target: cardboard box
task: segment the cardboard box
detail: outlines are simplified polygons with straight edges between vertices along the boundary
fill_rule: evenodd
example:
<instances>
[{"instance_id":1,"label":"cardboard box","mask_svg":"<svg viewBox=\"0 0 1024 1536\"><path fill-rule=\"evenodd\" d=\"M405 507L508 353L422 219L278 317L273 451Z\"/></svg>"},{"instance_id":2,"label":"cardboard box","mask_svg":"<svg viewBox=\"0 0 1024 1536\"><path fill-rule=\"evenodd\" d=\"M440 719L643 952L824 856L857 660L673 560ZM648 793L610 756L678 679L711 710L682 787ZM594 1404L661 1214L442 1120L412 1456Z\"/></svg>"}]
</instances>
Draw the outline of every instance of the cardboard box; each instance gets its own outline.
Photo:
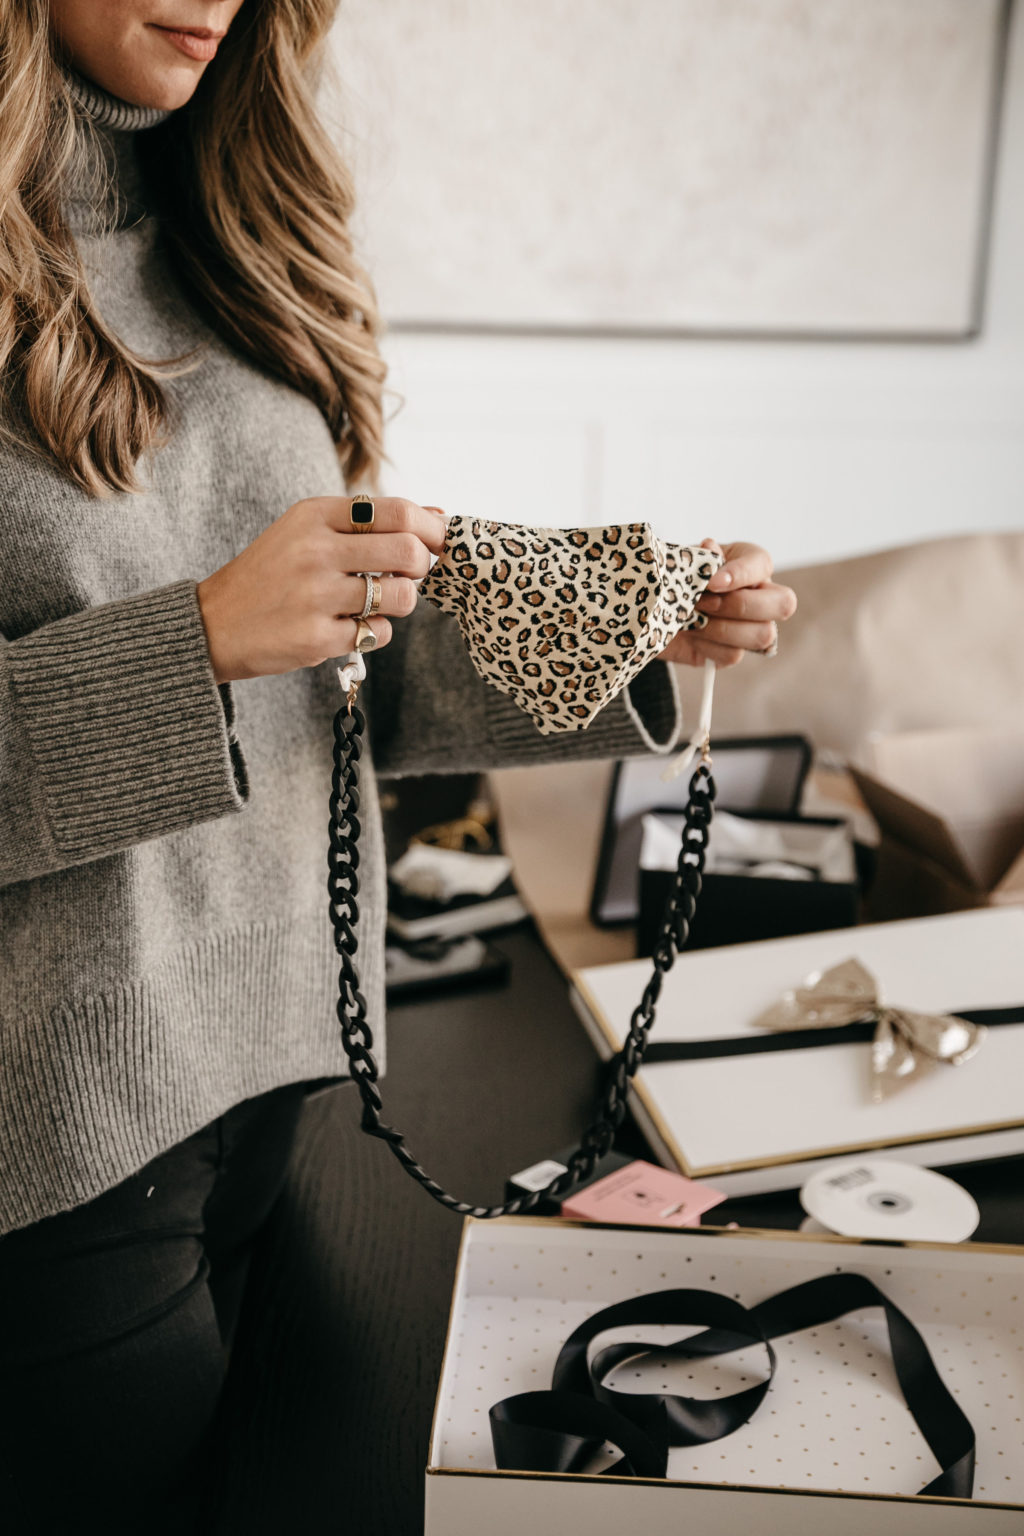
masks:
<instances>
[{"instance_id":1,"label":"cardboard box","mask_svg":"<svg viewBox=\"0 0 1024 1536\"><path fill-rule=\"evenodd\" d=\"M842 1239L694 1228L672 1233L519 1219L465 1224L427 1469L425 1536L618 1536L634 1530L648 1536L733 1536L745 1530L769 1536L942 1536L1018 1536L1024 1524L1024 1461L1019 1420L1024 1393L1019 1301L1024 1283L1024 1250L976 1245L865 1245ZM977 1473L972 1501L918 1496L939 1470L905 1406L893 1369L882 1312L877 1307L779 1340L777 1376L766 1401L743 1428L710 1444L671 1451L668 1480L496 1471L487 1412L502 1397L549 1387L557 1351L572 1330L602 1306L651 1291L688 1287L720 1291L751 1306L780 1290L841 1268L866 1275L914 1321L978 1437ZM712 1361L651 1364L636 1387L707 1397L737 1389L737 1374L764 1375L764 1350L758 1347ZM633 1362L625 1363L619 1387L633 1386ZM651 1327L615 1337L651 1338Z\"/></svg>"},{"instance_id":2,"label":"cardboard box","mask_svg":"<svg viewBox=\"0 0 1024 1536\"><path fill-rule=\"evenodd\" d=\"M851 1043L644 1064L633 1082L632 1108L660 1161L735 1195L797 1187L830 1156L897 1147L899 1157L931 1166L1024 1152L1024 1023L990 1028L977 1054L959 1067L935 1066L877 1103L871 1098L870 1043ZM938 916L681 954L663 980L652 1041L728 1041L733 1037L772 1038L752 1023L761 1012L810 975L855 957L877 978L883 1001L912 1010L949 1013L961 1009L1015 1008L1024 1004L1024 910L1009 907ZM638 960L576 971L570 996L602 1056L618 1049L650 973L650 961Z\"/></svg>"},{"instance_id":3,"label":"cardboard box","mask_svg":"<svg viewBox=\"0 0 1024 1536\"><path fill-rule=\"evenodd\" d=\"M872 921L997 905L1024 903L1024 731L957 730L916 731L872 739L868 770L852 768L859 791L882 831L877 870L866 909Z\"/></svg>"}]
</instances>

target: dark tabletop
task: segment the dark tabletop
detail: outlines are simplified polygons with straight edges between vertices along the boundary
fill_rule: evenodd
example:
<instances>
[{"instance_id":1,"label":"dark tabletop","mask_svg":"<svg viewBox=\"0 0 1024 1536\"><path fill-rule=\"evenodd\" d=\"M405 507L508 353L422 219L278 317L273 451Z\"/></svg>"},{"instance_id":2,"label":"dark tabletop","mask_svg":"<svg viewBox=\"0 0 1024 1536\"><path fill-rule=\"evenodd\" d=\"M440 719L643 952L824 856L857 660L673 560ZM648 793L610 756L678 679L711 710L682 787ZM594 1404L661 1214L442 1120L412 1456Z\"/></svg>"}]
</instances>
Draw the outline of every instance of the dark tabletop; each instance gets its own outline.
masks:
<instances>
[{"instance_id":1,"label":"dark tabletop","mask_svg":"<svg viewBox=\"0 0 1024 1536\"><path fill-rule=\"evenodd\" d=\"M362 1536L421 1536L424 1470L461 1223L413 1184L381 1143L361 1135L355 1091L348 1084L308 1101L287 1188L254 1265L247 1308L232 1362L224 1457L228 1512L219 1529L227 1536L358 1532ZM594 1053L568 1001L565 982L528 924L497 938L512 966L509 986L396 1007L389 1012L385 1118L408 1132L410 1147L431 1173L465 1199L493 1204L503 1197L505 1176L573 1142L587 1121L597 1079ZM983 1212L978 1239L1024 1244L1024 1158L944 1170L972 1191ZM803 1215L791 1192L727 1202L713 1212L714 1222L795 1228ZM627 1125L619 1143L628 1151L645 1151L636 1129Z\"/></svg>"}]
</instances>

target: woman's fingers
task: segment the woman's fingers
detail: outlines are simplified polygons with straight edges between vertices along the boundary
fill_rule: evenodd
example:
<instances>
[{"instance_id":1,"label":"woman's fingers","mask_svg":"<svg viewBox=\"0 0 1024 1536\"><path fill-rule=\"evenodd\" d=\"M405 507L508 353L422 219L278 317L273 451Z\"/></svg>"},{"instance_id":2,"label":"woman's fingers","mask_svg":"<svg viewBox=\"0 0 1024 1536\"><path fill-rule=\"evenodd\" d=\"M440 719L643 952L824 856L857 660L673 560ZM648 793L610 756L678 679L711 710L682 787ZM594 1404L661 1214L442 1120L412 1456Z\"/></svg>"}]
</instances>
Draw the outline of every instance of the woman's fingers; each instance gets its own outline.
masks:
<instances>
[{"instance_id":1,"label":"woman's fingers","mask_svg":"<svg viewBox=\"0 0 1024 1536\"><path fill-rule=\"evenodd\" d=\"M692 656L685 658L691 665L698 665L707 660L712 660L719 669L733 666L742 661L746 653L746 648L722 643L710 637L709 633L711 626L699 632L689 632L686 636ZM668 659L684 659L676 656Z\"/></svg>"},{"instance_id":2,"label":"woman's fingers","mask_svg":"<svg viewBox=\"0 0 1024 1536\"><path fill-rule=\"evenodd\" d=\"M374 498L374 518L369 532L356 532L349 518L350 498L321 498L323 515L330 529L347 536L338 540L334 555L338 569L346 572L383 571L416 580L425 576L430 566L430 554L440 554L445 540L445 521L438 509L426 508L404 498Z\"/></svg>"},{"instance_id":3,"label":"woman's fingers","mask_svg":"<svg viewBox=\"0 0 1024 1536\"><path fill-rule=\"evenodd\" d=\"M341 656L355 651L357 627L360 621L349 617L342 617L336 621L334 633L326 652L327 656ZM364 621L372 630L376 637L378 647L383 647L391 640L393 632L391 622L386 618L379 615Z\"/></svg>"},{"instance_id":4,"label":"woman's fingers","mask_svg":"<svg viewBox=\"0 0 1024 1536\"><path fill-rule=\"evenodd\" d=\"M426 544L415 534L403 532L395 533L378 533L374 532L337 540L336 547L332 552L334 565L339 571L352 573L365 571L384 572L417 580L425 576L430 566L430 552Z\"/></svg>"},{"instance_id":5,"label":"woman's fingers","mask_svg":"<svg viewBox=\"0 0 1024 1536\"><path fill-rule=\"evenodd\" d=\"M722 546L727 561L712 577L708 584L708 591L714 593L730 591L740 588L760 586L770 581L773 570L772 559L767 550L751 543L737 542Z\"/></svg>"},{"instance_id":6,"label":"woman's fingers","mask_svg":"<svg viewBox=\"0 0 1024 1536\"><path fill-rule=\"evenodd\" d=\"M762 652L770 649L777 639L777 630L775 622L747 622L735 620L710 619L708 625L698 633L700 638L723 647L752 652Z\"/></svg>"},{"instance_id":7,"label":"woman's fingers","mask_svg":"<svg viewBox=\"0 0 1024 1536\"><path fill-rule=\"evenodd\" d=\"M731 653L731 661L716 659L719 665L733 665L746 652L766 652L777 643L777 625L791 618L797 607L797 596L789 587L771 580L773 566L770 554L758 545L740 542L723 545L726 562L712 578L696 606L708 619L707 627L697 633L704 643Z\"/></svg>"},{"instance_id":8,"label":"woman's fingers","mask_svg":"<svg viewBox=\"0 0 1024 1536\"><path fill-rule=\"evenodd\" d=\"M716 643L749 651L761 652L770 649L777 639L777 625L791 617L797 606L796 593L784 585L769 582L758 588L749 588L726 594L705 594L698 603L698 609L708 616L708 625L698 633Z\"/></svg>"},{"instance_id":9,"label":"woman's fingers","mask_svg":"<svg viewBox=\"0 0 1024 1536\"><path fill-rule=\"evenodd\" d=\"M374 515L369 532L359 532L351 522L349 515L352 497L323 497L316 499L325 522L334 532L349 535L354 539L367 540L389 535L418 539L431 553L440 554L445 540L445 521L437 512L403 498L389 497L373 497ZM397 569L397 567L381 566L380 569Z\"/></svg>"},{"instance_id":10,"label":"woman's fingers","mask_svg":"<svg viewBox=\"0 0 1024 1536\"><path fill-rule=\"evenodd\" d=\"M406 616L415 610L418 595L415 581L406 577L380 576L381 599L378 613L396 616ZM365 603L367 587L361 575L357 577L346 575L338 577L337 618L357 616L362 612Z\"/></svg>"},{"instance_id":11,"label":"woman's fingers","mask_svg":"<svg viewBox=\"0 0 1024 1536\"><path fill-rule=\"evenodd\" d=\"M711 617L756 622L784 622L795 613L797 605L796 593L788 587L771 581L760 586L718 594L706 592L697 603L697 608Z\"/></svg>"}]
</instances>

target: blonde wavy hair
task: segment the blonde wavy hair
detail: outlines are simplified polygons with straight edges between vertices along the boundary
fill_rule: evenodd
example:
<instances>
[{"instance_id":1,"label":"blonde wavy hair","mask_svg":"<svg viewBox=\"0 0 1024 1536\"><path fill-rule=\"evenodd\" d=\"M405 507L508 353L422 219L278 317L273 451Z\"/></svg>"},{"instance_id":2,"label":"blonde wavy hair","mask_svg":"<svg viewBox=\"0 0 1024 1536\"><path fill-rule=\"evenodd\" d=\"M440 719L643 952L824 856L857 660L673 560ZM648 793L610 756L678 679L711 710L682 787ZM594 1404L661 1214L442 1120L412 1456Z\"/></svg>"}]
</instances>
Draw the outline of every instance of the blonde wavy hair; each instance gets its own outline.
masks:
<instances>
[{"instance_id":1,"label":"blonde wavy hair","mask_svg":"<svg viewBox=\"0 0 1024 1536\"><path fill-rule=\"evenodd\" d=\"M214 329L250 358L315 401L329 426L347 482L374 486L382 454L384 365L377 347L380 323L372 286L354 258L348 224L354 201L351 177L318 119L313 94L337 0L251 0L240 13L189 103L144 136L170 203L164 234L185 288ZM168 441L170 417L161 379L182 371L180 358L161 362L138 357L108 330L93 305L82 265L61 209L78 149L78 114L55 54L47 0L0 0L0 408L4 433L47 457L93 495L141 489L135 467L141 454Z\"/></svg>"}]
</instances>

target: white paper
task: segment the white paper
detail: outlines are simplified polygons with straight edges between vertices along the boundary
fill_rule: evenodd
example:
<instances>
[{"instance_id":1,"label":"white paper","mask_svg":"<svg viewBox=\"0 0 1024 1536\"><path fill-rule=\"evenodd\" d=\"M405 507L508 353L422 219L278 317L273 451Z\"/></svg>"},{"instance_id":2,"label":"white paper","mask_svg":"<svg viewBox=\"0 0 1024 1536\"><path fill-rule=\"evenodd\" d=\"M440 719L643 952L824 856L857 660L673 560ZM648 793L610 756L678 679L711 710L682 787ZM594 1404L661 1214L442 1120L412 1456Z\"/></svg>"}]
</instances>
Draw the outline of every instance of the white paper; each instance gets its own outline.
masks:
<instances>
[{"instance_id":1,"label":"white paper","mask_svg":"<svg viewBox=\"0 0 1024 1536\"><path fill-rule=\"evenodd\" d=\"M765 878L819 879L827 882L850 883L855 879L855 865L848 826L823 827L798 823L753 821L719 810L711 826L705 867L707 873L743 874ZM684 817L650 812L642 818L641 868L649 870L674 870L678 860Z\"/></svg>"},{"instance_id":2,"label":"white paper","mask_svg":"<svg viewBox=\"0 0 1024 1536\"><path fill-rule=\"evenodd\" d=\"M389 877L409 894L424 899L444 902L463 895L489 896L511 873L511 861L506 855L479 855L422 844L413 844L389 869Z\"/></svg>"}]
</instances>

